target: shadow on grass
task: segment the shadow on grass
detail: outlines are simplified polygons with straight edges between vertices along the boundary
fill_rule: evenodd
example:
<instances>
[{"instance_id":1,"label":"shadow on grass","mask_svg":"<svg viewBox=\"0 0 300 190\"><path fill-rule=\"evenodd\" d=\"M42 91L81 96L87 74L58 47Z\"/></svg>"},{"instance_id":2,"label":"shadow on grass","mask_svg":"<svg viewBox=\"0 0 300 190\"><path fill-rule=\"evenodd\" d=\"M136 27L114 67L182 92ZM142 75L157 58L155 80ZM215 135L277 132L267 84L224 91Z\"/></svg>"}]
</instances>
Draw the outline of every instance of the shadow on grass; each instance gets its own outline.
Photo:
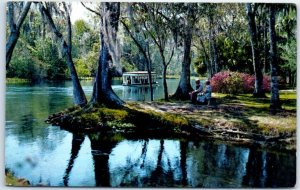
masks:
<instances>
[{"instance_id":1,"label":"shadow on grass","mask_svg":"<svg viewBox=\"0 0 300 190\"><path fill-rule=\"evenodd\" d=\"M270 98L255 98L248 94L243 95L231 96L227 96L220 98L215 98L212 106L219 111L214 113L217 116L222 116L227 119L235 120L237 121L241 128L250 130L257 133L258 127L263 127L258 124L258 120L249 119L253 116L256 116L264 118L273 117L275 116L271 115L269 107L270 103ZM292 117L296 117L296 99L282 99L281 101L283 109L277 113L275 117L286 117L290 116Z\"/></svg>"}]
</instances>

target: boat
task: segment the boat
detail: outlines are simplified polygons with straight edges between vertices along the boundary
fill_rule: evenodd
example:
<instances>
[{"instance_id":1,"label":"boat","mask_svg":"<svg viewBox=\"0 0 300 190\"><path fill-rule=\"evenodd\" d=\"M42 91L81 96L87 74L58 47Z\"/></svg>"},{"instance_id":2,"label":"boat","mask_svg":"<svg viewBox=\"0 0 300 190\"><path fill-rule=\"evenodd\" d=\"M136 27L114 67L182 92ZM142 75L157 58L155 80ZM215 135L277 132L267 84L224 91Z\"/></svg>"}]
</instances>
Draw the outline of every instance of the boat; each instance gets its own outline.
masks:
<instances>
[{"instance_id":1,"label":"boat","mask_svg":"<svg viewBox=\"0 0 300 190\"><path fill-rule=\"evenodd\" d=\"M148 72L146 71L136 71L134 72L127 72L123 73L122 80L123 78L123 85L127 86L131 86L138 85L136 86L143 85L149 85L149 79ZM152 82L152 84L158 84L158 82L156 80L157 76L155 72L151 72Z\"/></svg>"}]
</instances>

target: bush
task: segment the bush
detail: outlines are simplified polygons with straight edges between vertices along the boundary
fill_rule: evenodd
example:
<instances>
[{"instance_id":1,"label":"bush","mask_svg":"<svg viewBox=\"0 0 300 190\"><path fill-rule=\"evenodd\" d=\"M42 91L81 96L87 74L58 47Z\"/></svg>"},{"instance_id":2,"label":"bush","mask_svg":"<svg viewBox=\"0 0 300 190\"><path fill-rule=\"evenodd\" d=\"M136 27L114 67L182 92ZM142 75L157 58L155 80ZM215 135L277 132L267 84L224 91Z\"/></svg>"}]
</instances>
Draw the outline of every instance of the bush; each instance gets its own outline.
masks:
<instances>
[{"instance_id":1,"label":"bush","mask_svg":"<svg viewBox=\"0 0 300 190\"><path fill-rule=\"evenodd\" d=\"M224 71L217 73L212 77L211 81L211 85L214 92L224 93L231 94L248 93L252 93L254 90L255 80L255 76L244 73L235 72L227 71ZM268 76L264 76L263 79L263 88L265 92L269 92L270 90L270 77Z\"/></svg>"}]
</instances>

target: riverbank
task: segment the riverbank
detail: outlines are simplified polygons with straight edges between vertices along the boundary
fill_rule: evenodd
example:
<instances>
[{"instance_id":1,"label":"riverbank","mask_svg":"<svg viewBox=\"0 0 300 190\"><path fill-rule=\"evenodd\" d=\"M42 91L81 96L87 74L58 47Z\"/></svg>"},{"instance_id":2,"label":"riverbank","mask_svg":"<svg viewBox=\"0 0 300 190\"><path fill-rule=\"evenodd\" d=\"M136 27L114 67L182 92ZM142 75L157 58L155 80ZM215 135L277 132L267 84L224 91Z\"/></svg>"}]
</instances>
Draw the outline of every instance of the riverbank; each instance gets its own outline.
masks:
<instances>
[{"instance_id":1,"label":"riverbank","mask_svg":"<svg viewBox=\"0 0 300 190\"><path fill-rule=\"evenodd\" d=\"M9 84L25 84L30 83L30 80L29 79L15 78L6 78L6 83Z\"/></svg>"},{"instance_id":2,"label":"riverbank","mask_svg":"<svg viewBox=\"0 0 300 190\"><path fill-rule=\"evenodd\" d=\"M5 185L8 186L19 186L26 187L30 186L30 182L27 180L23 178L17 178L17 177L13 175L13 173L7 169L5 171Z\"/></svg>"},{"instance_id":3,"label":"riverbank","mask_svg":"<svg viewBox=\"0 0 300 190\"><path fill-rule=\"evenodd\" d=\"M184 138L211 138L241 144L256 144L265 147L272 147L296 150L296 91L282 91L281 94L282 108L284 109L274 116L269 113L269 98L254 99L250 94L235 96L227 96L223 94L213 94L214 102L210 105L198 105L192 104L188 101L184 102L175 101L167 102L160 101L152 102L127 102L125 109L111 109L104 107L86 107L84 108L74 107L53 115L49 117L48 122L68 130L75 131L81 130L86 132L103 131L117 133L140 135L151 135L169 138L175 137Z\"/></svg>"}]
</instances>

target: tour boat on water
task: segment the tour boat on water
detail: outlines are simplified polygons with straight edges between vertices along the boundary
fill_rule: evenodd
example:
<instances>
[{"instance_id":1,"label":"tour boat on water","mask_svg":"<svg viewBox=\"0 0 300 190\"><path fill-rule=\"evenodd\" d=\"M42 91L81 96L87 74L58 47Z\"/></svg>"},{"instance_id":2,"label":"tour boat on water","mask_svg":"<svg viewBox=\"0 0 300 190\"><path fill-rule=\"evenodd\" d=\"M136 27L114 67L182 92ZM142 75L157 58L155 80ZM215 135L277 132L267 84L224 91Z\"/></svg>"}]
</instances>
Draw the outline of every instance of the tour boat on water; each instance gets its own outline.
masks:
<instances>
[{"instance_id":1,"label":"tour boat on water","mask_svg":"<svg viewBox=\"0 0 300 190\"><path fill-rule=\"evenodd\" d=\"M149 85L149 79L148 72L146 71L137 71L133 72L127 72L123 73L122 80L123 78L123 85L129 86L136 85ZM158 84L158 82L156 80L157 76L155 72L151 72L152 84Z\"/></svg>"}]
</instances>

